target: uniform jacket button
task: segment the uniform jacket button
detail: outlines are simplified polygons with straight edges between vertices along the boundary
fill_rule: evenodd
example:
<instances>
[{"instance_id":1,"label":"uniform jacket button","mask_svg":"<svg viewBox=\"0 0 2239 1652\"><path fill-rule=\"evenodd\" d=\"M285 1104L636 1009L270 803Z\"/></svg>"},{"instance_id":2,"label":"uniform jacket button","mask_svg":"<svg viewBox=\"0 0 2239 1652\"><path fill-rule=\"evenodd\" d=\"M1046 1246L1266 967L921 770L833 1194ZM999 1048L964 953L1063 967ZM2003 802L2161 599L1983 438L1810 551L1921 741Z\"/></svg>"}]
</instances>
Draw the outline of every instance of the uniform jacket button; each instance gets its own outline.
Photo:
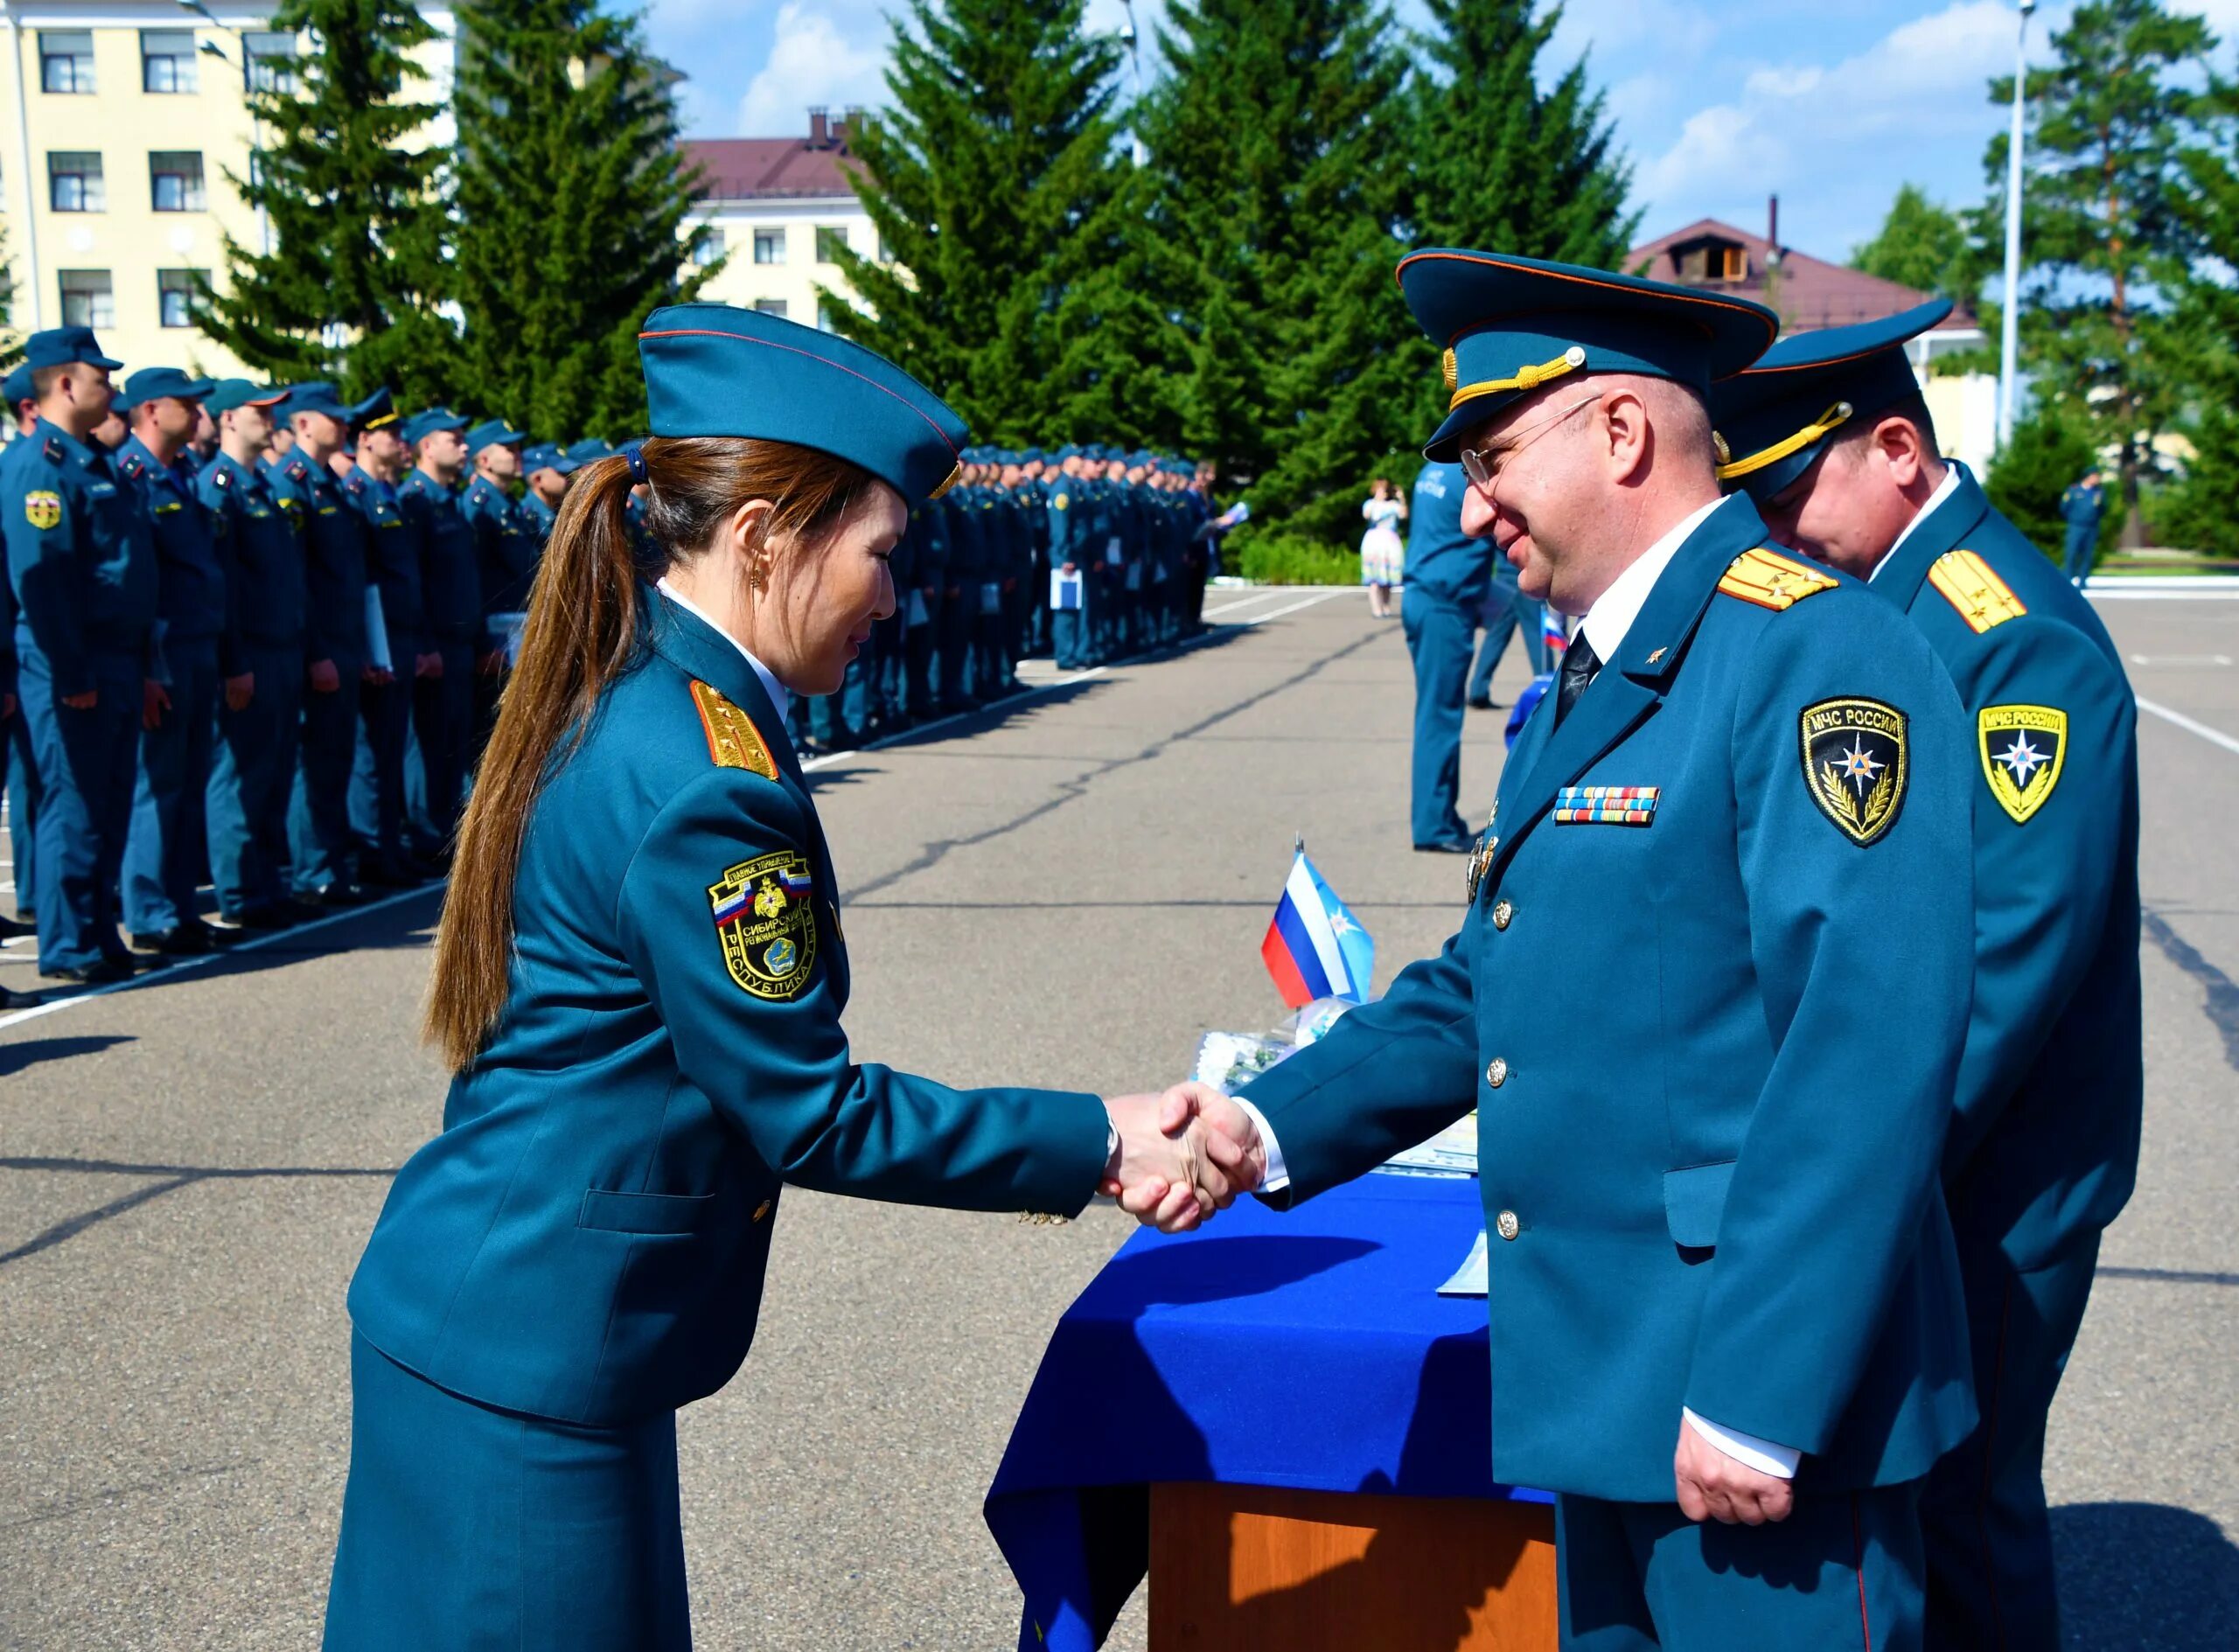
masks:
<instances>
[{"instance_id":1,"label":"uniform jacket button","mask_svg":"<svg viewBox=\"0 0 2239 1652\"><path fill-rule=\"evenodd\" d=\"M1496 1231L1503 1241L1512 1241L1517 1238L1520 1230L1520 1221L1514 1211L1505 1209L1499 1212L1496 1219Z\"/></svg>"},{"instance_id":2,"label":"uniform jacket button","mask_svg":"<svg viewBox=\"0 0 2239 1652\"><path fill-rule=\"evenodd\" d=\"M1504 1058L1496 1057L1489 1063L1486 1071L1488 1084L1496 1089L1505 1084L1509 1071L1509 1065Z\"/></svg>"},{"instance_id":3,"label":"uniform jacket button","mask_svg":"<svg viewBox=\"0 0 2239 1652\"><path fill-rule=\"evenodd\" d=\"M1492 910L1492 919L1496 930L1504 931L1509 926L1513 916L1513 905L1508 899L1502 899L1496 903Z\"/></svg>"}]
</instances>

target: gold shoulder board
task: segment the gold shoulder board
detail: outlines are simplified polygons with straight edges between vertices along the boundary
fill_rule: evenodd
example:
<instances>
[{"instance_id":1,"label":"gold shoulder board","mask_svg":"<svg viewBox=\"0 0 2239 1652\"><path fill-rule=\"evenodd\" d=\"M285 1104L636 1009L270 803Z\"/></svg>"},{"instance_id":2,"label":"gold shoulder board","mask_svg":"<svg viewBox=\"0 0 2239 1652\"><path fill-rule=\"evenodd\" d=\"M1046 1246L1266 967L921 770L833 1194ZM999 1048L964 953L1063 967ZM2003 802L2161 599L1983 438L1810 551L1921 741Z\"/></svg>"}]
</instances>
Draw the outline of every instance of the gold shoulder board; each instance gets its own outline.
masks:
<instances>
[{"instance_id":1,"label":"gold shoulder board","mask_svg":"<svg viewBox=\"0 0 2239 1652\"><path fill-rule=\"evenodd\" d=\"M690 687L714 763L720 767L743 769L773 780L778 778L777 767L766 744L750 717L707 683L694 680Z\"/></svg>"},{"instance_id":2,"label":"gold shoulder board","mask_svg":"<svg viewBox=\"0 0 2239 1652\"><path fill-rule=\"evenodd\" d=\"M1839 582L1825 573L1761 547L1746 552L1731 564L1717 588L1721 593L1775 610L1783 610L1816 592L1834 588Z\"/></svg>"},{"instance_id":3,"label":"gold shoulder board","mask_svg":"<svg viewBox=\"0 0 2239 1652\"><path fill-rule=\"evenodd\" d=\"M1980 633L2026 613L2026 607L1977 554L1963 548L1946 554L1932 565L1928 578L1976 633Z\"/></svg>"}]
</instances>

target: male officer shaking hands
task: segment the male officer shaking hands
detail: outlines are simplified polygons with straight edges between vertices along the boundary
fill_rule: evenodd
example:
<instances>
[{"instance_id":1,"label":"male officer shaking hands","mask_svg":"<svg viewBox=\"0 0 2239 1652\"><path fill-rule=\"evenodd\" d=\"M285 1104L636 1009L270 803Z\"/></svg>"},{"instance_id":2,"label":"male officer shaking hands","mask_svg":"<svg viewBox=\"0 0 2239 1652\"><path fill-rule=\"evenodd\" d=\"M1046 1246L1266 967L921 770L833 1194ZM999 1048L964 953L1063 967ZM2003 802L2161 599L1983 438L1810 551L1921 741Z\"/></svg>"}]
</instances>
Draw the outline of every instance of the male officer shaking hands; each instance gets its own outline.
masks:
<instances>
[{"instance_id":1,"label":"male officer shaking hands","mask_svg":"<svg viewBox=\"0 0 2239 1652\"><path fill-rule=\"evenodd\" d=\"M1442 951L1238 1097L1260 1116L1272 1200L1307 1198L1476 1109L1489 1254L1494 1474L1557 1492L1564 1645L1573 1649L1917 1647L1922 1614L1918 1482L1975 1425L1957 1265L1938 1186L1938 1158L1966 1027L1971 962L1969 742L1949 680L1915 628L1865 588L1765 548L1766 528L1747 498L1720 499L1705 394L1772 341L1773 313L1740 299L1502 254L1433 249L1405 261L1399 277L1419 323L1447 352L1451 409L1425 457L1459 459L1469 480L1463 527L1494 539L1529 595L1583 618L1559 680L1519 737L1469 872L1461 926Z\"/></svg>"},{"instance_id":2,"label":"male officer shaking hands","mask_svg":"<svg viewBox=\"0 0 2239 1652\"><path fill-rule=\"evenodd\" d=\"M1902 347L1950 312L1940 302L1880 322L1795 336L1714 391L1713 411L1733 456L1720 477L1756 500L1776 539L1861 580L1910 618L1956 684L1971 728L1975 944L1972 1005L1943 1170L1964 1279L1981 1427L1929 1476L1922 1503L1929 1573L1929 1640L1936 1648L2050 1649L2058 1644L2049 1523L2040 1474L2047 1412L2087 1303L2102 1230L2123 1208L2136 1179L2142 1103L2136 709L2117 650L2096 615L2056 566L1993 509L1963 465L1938 457L1933 425Z\"/></svg>"}]
</instances>

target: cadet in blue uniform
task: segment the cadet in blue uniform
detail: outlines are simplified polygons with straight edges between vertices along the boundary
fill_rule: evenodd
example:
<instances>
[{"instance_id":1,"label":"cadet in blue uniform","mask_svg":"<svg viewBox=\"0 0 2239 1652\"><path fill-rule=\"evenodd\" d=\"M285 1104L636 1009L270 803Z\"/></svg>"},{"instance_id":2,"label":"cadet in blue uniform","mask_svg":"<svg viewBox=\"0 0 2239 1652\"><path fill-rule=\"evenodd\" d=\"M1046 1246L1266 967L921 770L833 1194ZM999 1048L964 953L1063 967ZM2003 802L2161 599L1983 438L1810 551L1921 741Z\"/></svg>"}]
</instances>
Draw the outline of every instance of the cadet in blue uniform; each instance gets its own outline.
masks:
<instances>
[{"instance_id":1,"label":"cadet in blue uniform","mask_svg":"<svg viewBox=\"0 0 2239 1652\"><path fill-rule=\"evenodd\" d=\"M0 785L7 795L15 916L0 913L0 939L35 933L34 872L38 782L28 729L17 693L15 643L17 612L12 586L0 568ZM20 364L0 380L0 396L19 434L27 436L38 419L30 369Z\"/></svg>"},{"instance_id":2,"label":"cadet in blue uniform","mask_svg":"<svg viewBox=\"0 0 2239 1652\"><path fill-rule=\"evenodd\" d=\"M127 411L133 433L117 456L117 469L150 520L158 565L157 676L145 695L132 821L122 868L122 909L136 945L180 956L207 951L211 937L198 911L197 893L206 870L206 796L213 769L219 694L219 648L228 618L228 593L213 518L197 495L194 475L179 461L213 383L168 367L151 367L131 374L117 405Z\"/></svg>"},{"instance_id":3,"label":"cadet in blue uniform","mask_svg":"<svg viewBox=\"0 0 2239 1652\"><path fill-rule=\"evenodd\" d=\"M1413 484L1411 529L1405 567L1401 617L1416 680L1411 768L1410 829L1416 851L1468 853L1473 844L1458 807L1465 694L1472 638L1490 585L1495 551L1490 541L1463 532L1461 515L1468 481L1457 464L1433 462L1423 466Z\"/></svg>"},{"instance_id":4,"label":"cadet in blue uniform","mask_svg":"<svg viewBox=\"0 0 2239 1652\"><path fill-rule=\"evenodd\" d=\"M436 664L413 685L413 749L407 764L407 802L410 833L421 854L440 865L448 860L471 746L475 672L484 631L475 533L461 512L458 485L465 458L464 419L443 408L419 413L405 422L402 437L414 456L414 468L397 490L398 505L419 560L426 635Z\"/></svg>"},{"instance_id":5,"label":"cadet in blue uniform","mask_svg":"<svg viewBox=\"0 0 2239 1652\"><path fill-rule=\"evenodd\" d=\"M557 445L545 443L525 450L522 460L527 490L519 505L519 518L524 531L532 541L532 559L541 557L542 548L551 536L568 479L579 466Z\"/></svg>"},{"instance_id":6,"label":"cadet in blue uniform","mask_svg":"<svg viewBox=\"0 0 2239 1652\"><path fill-rule=\"evenodd\" d=\"M334 461L346 450L350 413L331 384L317 381L292 387L284 408L295 441L275 484L303 533L306 601L306 663L298 763L291 790L289 820L293 897L306 905L347 908L362 898L352 881L348 795L363 690L373 671L367 632L368 531L364 519L347 505Z\"/></svg>"},{"instance_id":7,"label":"cadet in blue uniform","mask_svg":"<svg viewBox=\"0 0 2239 1652\"><path fill-rule=\"evenodd\" d=\"M119 874L131 814L140 724L153 665L151 645L158 599L158 565L146 517L91 433L110 415L114 361L101 354L90 328L67 327L33 333L24 346L38 411L38 423L0 459L0 509L17 615L17 713L25 720L38 780L36 901L41 973L94 985L130 977L132 958L117 928Z\"/></svg>"},{"instance_id":8,"label":"cadet in blue uniform","mask_svg":"<svg viewBox=\"0 0 2239 1652\"><path fill-rule=\"evenodd\" d=\"M236 379L220 381L205 400L220 425L220 450L198 477L198 497L213 517L227 575L229 621L219 644L220 701L217 755L206 791L211 873L223 924L250 930L283 929L293 920L282 870L289 860L288 819L294 783L304 661L305 582L303 550L292 518L279 505L259 459L284 394Z\"/></svg>"},{"instance_id":9,"label":"cadet in blue uniform","mask_svg":"<svg viewBox=\"0 0 2239 1652\"><path fill-rule=\"evenodd\" d=\"M477 759L492 726L505 674L507 645L526 609L541 535L531 533L511 491L521 477L525 434L499 421L485 421L466 431L466 452L473 473L460 498L459 511L474 533L484 630L477 645L474 723L469 757Z\"/></svg>"},{"instance_id":10,"label":"cadet in blue uniform","mask_svg":"<svg viewBox=\"0 0 2239 1652\"><path fill-rule=\"evenodd\" d=\"M1860 579L1909 616L1951 676L1972 726L1975 950L1972 1006L1943 1169L1965 1286L1981 1426L1930 1475L1922 1501L1929 1576L1929 1642L1940 1649L2059 1646L2050 1523L2040 1473L2048 1410L2086 1307L2102 1231L2122 1209L2136 1179L2143 1095L2135 703L2117 649L2097 616L2057 568L1991 507L1965 466L1938 457L1934 427L1902 346L1950 311L1941 301L1877 323L1803 334L1776 345L1754 368L1718 387L1713 410L1733 457L1721 475L1755 498L1777 539Z\"/></svg>"},{"instance_id":11,"label":"cadet in blue uniform","mask_svg":"<svg viewBox=\"0 0 2239 1652\"><path fill-rule=\"evenodd\" d=\"M465 819L438 942L429 1029L456 1069L442 1133L401 1171L352 1283L352 1454L324 1635L327 1649L506 1646L666 1652L689 1645L674 1446L674 1410L721 1388L747 1353L784 1185L965 1209L1075 1212L1104 1184L1137 1214L1185 1226L1225 1196L1221 1142L1204 1138L1195 1192L1183 1151L1158 1133L1159 1099L1007 1088L960 1091L852 1059L841 1020L851 979L836 869L781 715L791 694L833 691L872 618L895 603L885 561L906 515L953 476L963 432L951 411L887 362L848 342L754 312L698 303L654 311L642 340L654 436L638 455L596 461L574 484L541 574L544 592ZM623 502L642 473L657 566L634 554Z\"/></svg>"},{"instance_id":12,"label":"cadet in blue uniform","mask_svg":"<svg viewBox=\"0 0 2239 1652\"><path fill-rule=\"evenodd\" d=\"M1426 457L1461 462L1471 480L1461 526L1495 538L1530 595L1584 618L1561 679L1518 740L1468 876L1463 924L1444 950L1241 1094L1264 1116L1273 1197L1309 1197L1476 1108L1489 1255L1494 1475L1557 1492L1563 1637L1571 1649L1915 1648L1922 1614L1917 1482L1975 1424L1957 1265L1936 1180L1939 1152L1966 1024L1970 955L1968 739L1947 678L1913 627L1862 586L1765 549L1765 527L1746 498L1719 499L1705 392L1771 342L1775 315L1741 299L1502 254L1434 250L1403 261L1399 279L1419 322L1449 353L1451 407Z\"/></svg>"},{"instance_id":13,"label":"cadet in blue uniform","mask_svg":"<svg viewBox=\"0 0 2239 1652\"><path fill-rule=\"evenodd\" d=\"M414 888L422 871L406 839L406 766L415 686L441 662L427 640L417 538L406 526L394 491L408 457L390 394L383 388L351 408L355 439L354 463L342 480L343 500L364 522L370 581L368 646L377 664L361 688L360 738L353 765L349 804L352 829L361 846L357 881L376 888ZM374 637L372 617L379 610L379 637Z\"/></svg>"},{"instance_id":14,"label":"cadet in blue uniform","mask_svg":"<svg viewBox=\"0 0 2239 1652\"><path fill-rule=\"evenodd\" d=\"M1476 709L1494 709L1490 691L1493 677L1511 640L1521 632L1532 673L1536 676L1548 670L1547 648L1542 634L1541 606L1524 596L1517 584L1515 571L1503 557L1492 561L1492 577L1482 620L1483 630L1468 687L1467 705Z\"/></svg>"},{"instance_id":15,"label":"cadet in blue uniform","mask_svg":"<svg viewBox=\"0 0 2239 1652\"><path fill-rule=\"evenodd\" d=\"M1053 608L1050 618L1053 658L1058 670L1085 669L1090 655L1089 596L1089 512L1081 482L1081 459L1077 449L1061 450L1059 473L1050 485L1048 498L1050 561L1064 585L1061 595L1072 606Z\"/></svg>"},{"instance_id":16,"label":"cadet in blue uniform","mask_svg":"<svg viewBox=\"0 0 2239 1652\"><path fill-rule=\"evenodd\" d=\"M2104 507L2104 494L2100 472L2095 469L2063 491L2059 503L2059 513L2063 519L2063 566L2070 582L2080 589L2085 582L2097 557L2099 531Z\"/></svg>"}]
</instances>

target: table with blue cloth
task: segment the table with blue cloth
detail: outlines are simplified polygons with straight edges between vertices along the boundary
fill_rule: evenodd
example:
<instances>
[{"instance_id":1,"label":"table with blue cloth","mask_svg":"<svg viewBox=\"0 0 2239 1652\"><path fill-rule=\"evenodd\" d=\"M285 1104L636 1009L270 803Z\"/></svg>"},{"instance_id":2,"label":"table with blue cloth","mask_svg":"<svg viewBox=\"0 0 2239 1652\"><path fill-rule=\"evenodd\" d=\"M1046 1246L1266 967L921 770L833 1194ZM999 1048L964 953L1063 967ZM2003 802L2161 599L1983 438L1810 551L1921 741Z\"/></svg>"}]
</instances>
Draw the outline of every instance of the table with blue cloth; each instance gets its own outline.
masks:
<instances>
[{"instance_id":1,"label":"table with blue cloth","mask_svg":"<svg viewBox=\"0 0 2239 1652\"><path fill-rule=\"evenodd\" d=\"M1204 1626L1163 1635L1161 1519L1193 1505L1228 1534L1223 1621L1204 1643L1243 1649L1284 1624L1364 1611L1364 1593L1399 1591L1420 1611L1424 1590L1448 1589L1432 1615L1458 1629L1441 1647L1487 1644L1467 1637L1488 1586L1530 1570L1552 1642L1552 1511L1545 1494L1502 1486L1490 1478L1489 1357L1485 1300L1435 1293L1465 1258L1484 1221L1475 1180L1374 1174L1284 1214L1246 1198L1196 1234L1133 1236L1076 1300L1056 1329L986 1502L986 1518L1024 1593L1022 1652L1091 1652L1148 1570L1152 1578L1152 1648L1196 1639ZM1435 1578L1441 1540L1487 1520L1547 1544L1527 1569L1516 1540L1497 1563L1464 1541L1470 1579ZM1339 1565L1245 1554L1247 1547L1302 1541ZM1366 1534L1349 1550L1311 1535L1334 1523Z\"/></svg>"}]
</instances>

